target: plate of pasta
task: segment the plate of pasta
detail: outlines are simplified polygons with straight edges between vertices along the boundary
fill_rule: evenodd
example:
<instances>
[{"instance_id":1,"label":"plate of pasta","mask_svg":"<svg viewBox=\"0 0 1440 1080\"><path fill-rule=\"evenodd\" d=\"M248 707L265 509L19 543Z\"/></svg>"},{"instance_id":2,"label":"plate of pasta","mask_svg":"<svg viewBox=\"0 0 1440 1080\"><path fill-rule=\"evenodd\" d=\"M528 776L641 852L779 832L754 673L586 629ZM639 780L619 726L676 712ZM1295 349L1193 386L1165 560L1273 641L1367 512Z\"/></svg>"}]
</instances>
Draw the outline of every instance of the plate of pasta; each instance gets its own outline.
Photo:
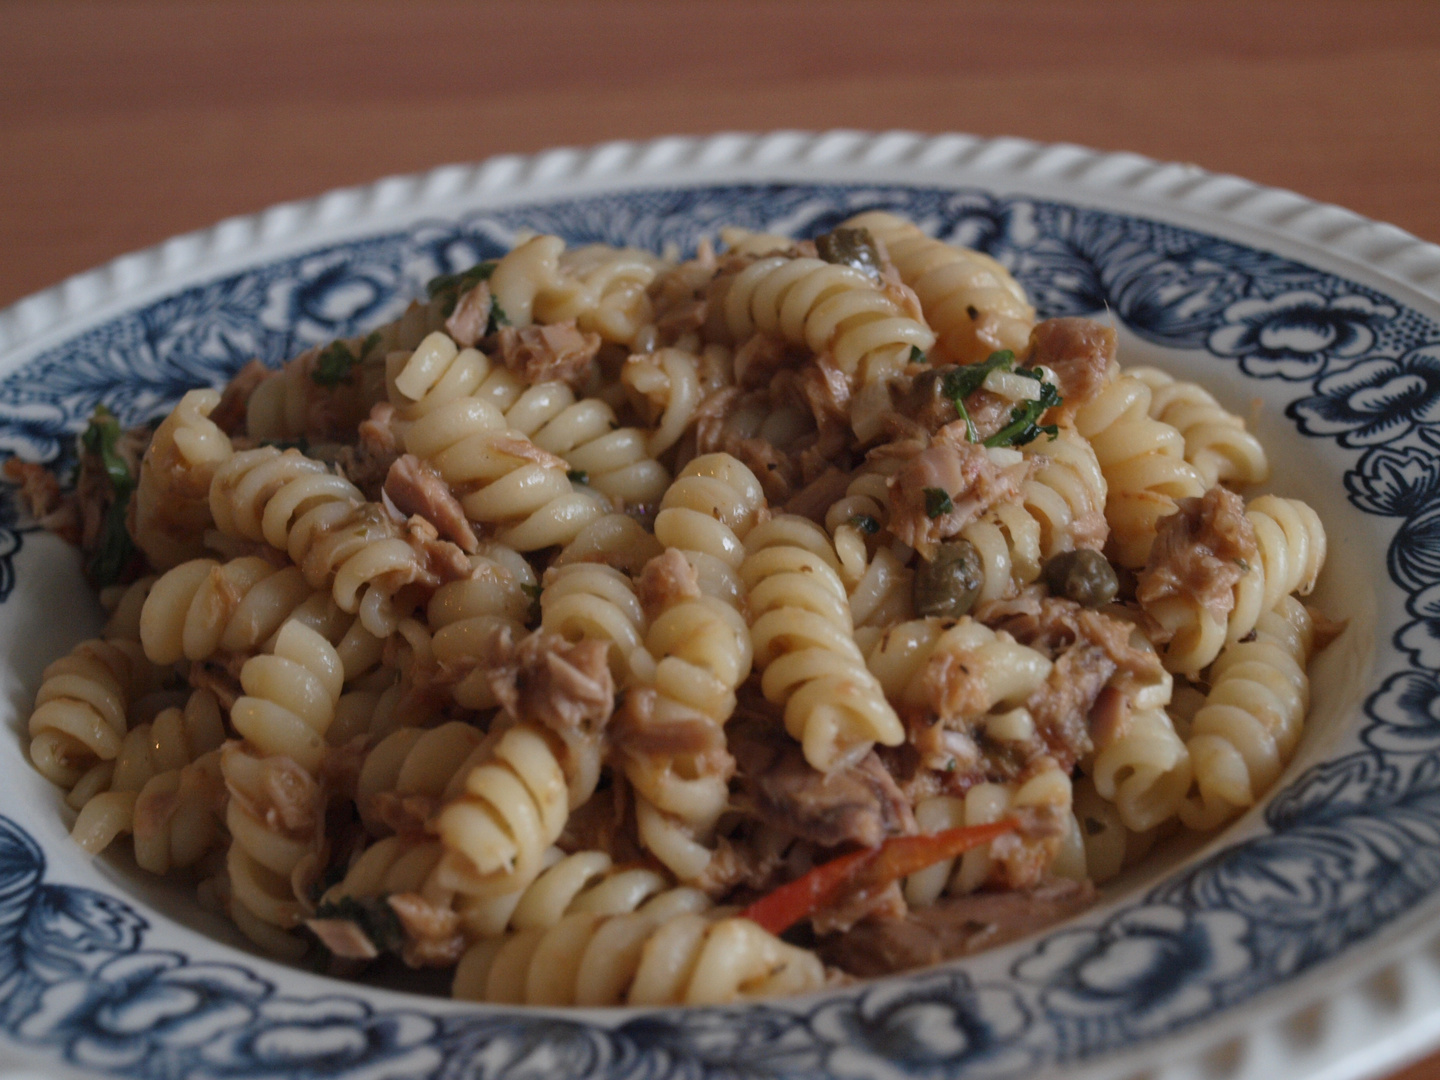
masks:
<instances>
[{"instance_id":1,"label":"plate of pasta","mask_svg":"<svg viewBox=\"0 0 1440 1080\"><path fill-rule=\"evenodd\" d=\"M1187 167L1010 140L831 133L659 140L457 166L269 210L119 261L0 313L0 634L7 643L7 782L0 790L0 1060L124 1077L1014 1077L1046 1074L1361 1075L1440 1037L1440 973L1427 929L1440 869L1440 371L1440 250L1335 208Z\"/></svg>"}]
</instances>

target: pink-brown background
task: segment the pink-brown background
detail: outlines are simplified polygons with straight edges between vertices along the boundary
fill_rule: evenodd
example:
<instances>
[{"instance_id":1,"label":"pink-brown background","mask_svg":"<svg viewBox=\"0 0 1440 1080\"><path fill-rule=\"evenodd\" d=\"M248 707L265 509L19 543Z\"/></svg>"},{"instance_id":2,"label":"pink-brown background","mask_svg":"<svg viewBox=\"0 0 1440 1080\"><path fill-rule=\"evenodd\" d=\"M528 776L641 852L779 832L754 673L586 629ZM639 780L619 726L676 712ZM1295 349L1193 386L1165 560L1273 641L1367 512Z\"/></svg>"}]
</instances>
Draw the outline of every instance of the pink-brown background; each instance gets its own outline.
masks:
<instances>
[{"instance_id":1,"label":"pink-brown background","mask_svg":"<svg viewBox=\"0 0 1440 1080\"><path fill-rule=\"evenodd\" d=\"M274 0L187 3L146 0L0 2L0 306L120 254L230 216L391 174L511 152L671 133L835 127L1010 134L1192 162L1340 204L1440 242L1440 4L1430 0L1096 0L953 2L942 0L497 0L487 3ZM1398 1075L1405 1080L1440 1078L1439 1054Z\"/></svg>"}]
</instances>

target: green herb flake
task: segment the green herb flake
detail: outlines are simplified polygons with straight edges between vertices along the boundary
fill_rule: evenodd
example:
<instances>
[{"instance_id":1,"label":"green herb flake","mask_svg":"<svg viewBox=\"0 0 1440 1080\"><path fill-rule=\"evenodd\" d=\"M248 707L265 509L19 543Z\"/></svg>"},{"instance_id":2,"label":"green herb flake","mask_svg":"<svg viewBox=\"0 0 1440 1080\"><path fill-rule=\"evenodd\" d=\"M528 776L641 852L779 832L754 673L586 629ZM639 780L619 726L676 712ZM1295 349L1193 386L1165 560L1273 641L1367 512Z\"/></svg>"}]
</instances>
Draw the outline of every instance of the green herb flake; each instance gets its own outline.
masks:
<instances>
[{"instance_id":1,"label":"green herb flake","mask_svg":"<svg viewBox=\"0 0 1440 1080\"><path fill-rule=\"evenodd\" d=\"M118 453L116 449L123 432L118 420L110 410L103 405L97 405L89 424L80 438L84 450L99 457L118 499L127 499L136 482L127 463Z\"/></svg>"},{"instance_id":2,"label":"green herb flake","mask_svg":"<svg viewBox=\"0 0 1440 1080\"><path fill-rule=\"evenodd\" d=\"M965 422L968 442L979 442L979 436L965 403L966 398L979 390L991 372L998 370L1008 370L1013 367L1014 355L1009 349L992 353L985 361L977 364L959 367L946 373L941 382L941 390L953 403L960 417Z\"/></svg>"},{"instance_id":3,"label":"green herb flake","mask_svg":"<svg viewBox=\"0 0 1440 1080\"><path fill-rule=\"evenodd\" d=\"M128 495L113 502L106 513L99 543L86 567L89 578L102 587L118 583L137 556L137 552L126 526Z\"/></svg>"},{"instance_id":4,"label":"green herb flake","mask_svg":"<svg viewBox=\"0 0 1440 1080\"><path fill-rule=\"evenodd\" d=\"M316 908L314 918L347 921L355 924L377 949L387 952L398 952L404 944L404 932L398 917L384 896L373 898L359 898L346 896L336 901L321 904Z\"/></svg>"},{"instance_id":5,"label":"green herb flake","mask_svg":"<svg viewBox=\"0 0 1440 1080\"><path fill-rule=\"evenodd\" d=\"M478 264L462 272L440 275L426 282L426 293L432 300L440 299L442 303L442 312L447 317L452 314L461 296L481 282L489 279L498 265L496 261L490 260Z\"/></svg>"},{"instance_id":6,"label":"green herb flake","mask_svg":"<svg viewBox=\"0 0 1440 1080\"><path fill-rule=\"evenodd\" d=\"M954 506L950 495L941 488L932 488L928 487L923 489L927 516L932 520L954 511Z\"/></svg>"},{"instance_id":7,"label":"green herb flake","mask_svg":"<svg viewBox=\"0 0 1440 1080\"><path fill-rule=\"evenodd\" d=\"M86 567L89 577L101 587L116 583L135 559L136 551L126 525L128 502L138 480L116 448L124 432L114 414L103 405L98 405L80 439L81 448L87 453L98 457L109 483L113 497L104 519L99 542Z\"/></svg>"},{"instance_id":8,"label":"green herb flake","mask_svg":"<svg viewBox=\"0 0 1440 1080\"><path fill-rule=\"evenodd\" d=\"M1251 567L1248 561L1242 558L1236 558L1234 561L1237 566L1242 570L1242 573L1250 573Z\"/></svg>"},{"instance_id":9,"label":"green herb flake","mask_svg":"<svg viewBox=\"0 0 1440 1080\"><path fill-rule=\"evenodd\" d=\"M880 525L877 519L870 515L861 514L850 517L848 524L862 532L868 535L873 535L879 532Z\"/></svg>"},{"instance_id":10,"label":"green herb flake","mask_svg":"<svg viewBox=\"0 0 1440 1080\"><path fill-rule=\"evenodd\" d=\"M984 441L985 447L998 447L1026 445L1045 433L1052 439L1058 435L1058 425L1039 425L1038 421L1048 409L1064 403L1056 385L1043 380L1039 371L1020 369L1016 373L1040 381L1041 394L1038 399L1024 402L1012 410L1009 424Z\"/></svg>"},{"instance_id":11,"label":"green herb flake","mask_svg":"<svg viewBox=\"0 0 1440 1080\"><path fill-rule=\"evenodd\" d=\"M917 346L912 345L909 356L910 363L922 364L926 362L926 354Z\"/></svg>"},{"instance_id":12,"label":"green herb flake","mask_svg":"<svg viewBox=\"0 0 1440 1080\"><path fill-rule=\"evenodd\" d=\"M350 379L351 371L361 358L351 352L345 342L336 340L320 352L310 373L311 379L317 384L323 386L335 386Z\"/></svg>"},{"instance_id":13,"label":"green herb flake","mask_svg":"<svg viewBox=\"0 0 1440 1080\"><path fill-rule=\"evenodd\" d=\"M510 320L496 298L492 297L490 314L487 326L487 334L494 333L501 327L510 326Z\"/></svg>"},{"instance_id":14,"label":"green herb flake","mask_svg":"<svg viewBox=\"0 0 1440 1080\"><path fill-rule=\"evenodd\" d=\"M588 472L586 470L572 469L567 471L567 479L573 483L585 485L589 484Z\"/></svg>"},{"instance_id":15,"label":"green herb flake","mask_svg":"<svg viewBox=\"0 0 1440 1080\"><path fill-rule=\"evenodd\" d=\"M362 343L360 351L360 358L362 361L368 358L375 349L382 343L384 339L383 334L377 330L371 332Z\"/></svg>"}]
</instances>

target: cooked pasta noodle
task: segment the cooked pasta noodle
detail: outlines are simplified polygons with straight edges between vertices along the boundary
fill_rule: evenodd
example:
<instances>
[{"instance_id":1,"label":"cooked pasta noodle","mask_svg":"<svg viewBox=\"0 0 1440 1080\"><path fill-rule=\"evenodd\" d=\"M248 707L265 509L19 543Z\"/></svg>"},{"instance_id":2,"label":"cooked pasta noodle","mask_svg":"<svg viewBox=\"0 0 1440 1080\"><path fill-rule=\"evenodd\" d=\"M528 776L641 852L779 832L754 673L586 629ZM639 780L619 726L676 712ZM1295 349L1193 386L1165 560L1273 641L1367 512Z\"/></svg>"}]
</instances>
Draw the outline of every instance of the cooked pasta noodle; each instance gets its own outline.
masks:
<instances>
[{"instance_id":1,"label":"cooked pasta noodle","mask_svg":"<svg viewBox=\"0 0 1440 1080\"><path fill-rule=\"evenodd\" d=\"M896 746L904 740L903 730L880 685L867 667L854 639L847 595L839 577L834 549L824 532L804 518L781 516L753 529L746 539L746 554L739 573L749 592L751 630L756 668L762 672L762 688L766 698L784 707L786 729L803 745L806 758L814 768L828 772L864 755L875 742Z\"/></svg>"},{"instance_id":2,"label":"cooked pasta noodle","mask_svg":"<svg viewBox=\"0 0 1440 1080\"><path fill-rule=\"evenodd\" d=\"M765 334L830 357L843 374L865 385L898 373L909 359L912 348L925 353L936 341L926 324L911 316L862 271L812 258L773 255L756 260L723 282L722 299L715 305L720 316L712 325L737 345L757 334Z\"/></svg>"},{"instance_id":3,"label":"cooked pasta noodle","mask_svg":"<svg viewBox=\"0 0 1440 1080\"><path fill-rule=\"evenodd\" d=\"M242 930L266 926L288 931L299 925L304 911L296 875L317 862L324 821L322 791L313 779L325 753L324 733L332 720L345 678L339 656L322 636L302 624L290 621L279 630L272 653L254 656L241 668L240 681L245 693L230 709L231 722L245 743L227 745L221 759L221 770L230 793L225 823L232 838L226 861L232 912L244 911L237 919ZM291 776L286 803L274 806L278 786L272 776L277 772ZM272 945L276 938L262 932L261 945Z\"/></svg>"},{"instance_id":4,"label":"cooked pasta noodle","mask_svg":"<svg viewBox=\"0 0 1440 1080\"><path fill-rule=\"evenodd\" d=\"M190 390L157 430L142 460L135 499L134 540L156 570L164 570L204 552L203 533L212 523L208 498L211 481L217 468L234 454L230 438L208 418L221 399L215 390Z\"/></svg>"},{"instance_id":5,"label":"cooked pasta noodle","mask_svg":"<svg viewBox=\"0 0 1440 1080\"><path fill-rule=\"evenodd\" d=\"M865 229L884 243L903 281L917 293L925 318L937 336L936 356L964 365L980 361L995 350L1009 349L1018 354L1024 350L1036 316L1021 287L1004 267L988 255L932 239L911 223L886 212L870 211L847 220L845 227Z\"/></svg>"},{"instance_id":6,"label":"cooked pasta noodle","mask_svg":"<svg viewBox=\"0 0 1440 1080\"><path fill-rule=\"evenodd\" d=\"M703 903L703 894L680 890L659 895L631 914L607 915L576 911L548 929L526 930L505 938L486 940L469 951L456 975L455 996L500 1003L555 1005L703 1005L816 990L824 984L823 968L813 954L780 941L749 920L737 918L713 920L692 908Z\"/></svg>"},{"instance_id":7,"label":"cooked pasta noodle","mask_svg":"<svg viewBox=\"0 0 1440 1080\"><path fill-rule=\"evenodd\" d=\"M1077 432L1090 442L1107 486L1105 508L1115 560L1125 567L1135 569L1145 566L1159 519L1175 512L1177 499L1201 496L1207 488L1199 471L1184 459L1185 440L1175 428L1150 416L1151 390L1145 383L1123 372L1110 380L1098 396L1081 407L1074 416Z\"/></svg>"},{"instance_id":8,"label":"cooked pasta noodle","mask_svg":"<svg viewBox=\"0 0 1440 1080\"><path fill-rule=\"evenodd\" d=\"M1269 465L1263 446L1246 428L1243 419L1226 411L1210 393L1193 382L1179 381L1158 369L1146 367L1132 367L1128 373L1148 386L1152 393L1149 411L1151 417L1175 427L1185 439L1185 460L1198 470L1207 489L1221 482L1244 484L1262 483L1269 477Z\"/></svg>"},{"instance_id":9,"label":"cooked pasta noodle","mask_svg":"<svg viewBox=\"0 0 1440 1080\"><path fill-rule=\"evenodd\" d=\"M1299 500L1264 495L1250 502L1245 515L1254 530L1258 557L1254 565L1246 565L1233 590L1233 605L1225 618L1188 597L1165 597L1145 605L1147 613L1173 636L1162 652L1168 669L1192 675L1207 667L1221 652L1222 647L1239 642L1251 633L1263 613L1273 610L1289 593L1310 594L1325 560L1327 544L1323 526L1314 510Z\"/></svg>"},{"instance_id":10,"label":"cooked pasta noodle","mask_svg":"<svg viewBox=\"0 0 1440 1080\"><path fill-rule=\"evenodd\" d=\"M1212 829L1253 804L1261 791L1272 784L1294 751L1309 702L1309 682L1306 671L1314 640L1313 620L1299 601L1288 597L1257 620L1254 639L1227 645L1210 669L1210 690L1191 723L1187 748L1193 761L1194 789L1179 807L1180 818L1193 829Z\"/></svg>"},{"instance_id":11,"label":"cooked pasta noodle","mask_svg":"<svg viewBox=\"0 0 1440 1080\"><path fill-rule=\"evenodd\" d=\"M373 332L309 349L272 373L249 364L224 392L193 390L157 426L124 431L102 411L82 439L81 483L49 521L75 523L107 613L102 633L45 668L29 724L34 765L63 790L77 844L95 854L125 835L140 868L159 874L189 869L203 896L263 950L294 960L312 949L344 970L389 955L412 967L450 967L456 998L553 1006L720 1004L821 988L837 979L958 954L1005 934L990 905L1030 927L1074 910L1182 829L1214 829L1258 803L1297 751L1308 703L1307 660L1336 631L1302 605L1324 568L1326 529L1304 502L1266 493L1245 504L1226 487L1266 479L1266 451L1204 388L1116 360L1113 329L1082 318L1042 322L1004 265L874 210L809 240L725 227L687 259L523 233L504 257L431 280L428 298Z\"/></svg>"}]
</instances>

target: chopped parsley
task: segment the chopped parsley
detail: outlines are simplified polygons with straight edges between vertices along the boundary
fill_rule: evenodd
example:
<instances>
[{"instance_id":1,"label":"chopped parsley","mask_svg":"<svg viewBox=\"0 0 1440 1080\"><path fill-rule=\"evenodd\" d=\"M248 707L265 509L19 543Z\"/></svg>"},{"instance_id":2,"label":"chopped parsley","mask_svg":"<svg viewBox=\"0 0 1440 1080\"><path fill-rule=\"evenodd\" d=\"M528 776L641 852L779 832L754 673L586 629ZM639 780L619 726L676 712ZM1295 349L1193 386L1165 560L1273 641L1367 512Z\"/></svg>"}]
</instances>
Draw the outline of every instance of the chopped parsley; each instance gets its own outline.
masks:
<instances>
[{"instance_id":1,"label":"chopped parsley","mask_svg":"<svg viewBox=\"0 0 1440 1080\"><path fill-rule=\"evenodd\" d=\"M345 341L337 340L321 351L310 374L316 384L324 386L334 386L350 380L353 368L367 358L383 339L379 331L374 331L363 340L358 353L352 353Z\"/></svg>"},{"instance_id":2,"label":"chopped parsley","mask_svg":"<svg viewBox=\"0 0 1440 1080\"><path fill-rule=\"evenodd\" d=\"M965 399L980 389L993 371L1012 371L1016 374L1037 381L1040 387L1040 398L1019 403L1011 412L1009 424L983 441L985 447L1003 447L1027 444L1044 432L1054 438L1058 431L1057 425L1039 425L1038 421L1048 409L1060 405L1063 401L1055 384L1046 381L1039 369L1014 368L1014 352L1008 350L993 352L985 361L947 372L942 381L942 391L954 404L960 417L965 421L968 441L979 442L978 433L965 405Z\"/></svg>"},{"instance_id":3,"label":"chopped parsley","mask_svg":"<svg viewBox=\"0 0 1440 1080\"><path fill-rule=\"evenodd\" d=\"M404 932L398 917L384 896L376 898L359 898L346 896L337 901L320 904L315 910L314 919L339 920L354 923L376 948L384 952L398 952L404 944Z\"/></svg>"},{"instance_id":4,"label":"chopped parsley","mask_svg":"<svg viewBox=\"0 0 1440 1080\"><path fill-rule=\"evenodd\" d=\"M585 485L589 485L588 473L586 470L572 469L567 471L567 479L573 483Z\"/></svg>"},{"instance_id":5,"label":"chopped parsley","mask_svg":"<svg viewBox=\"0 0 1440 1080\"><path fill-rule=\"evenodd\" d=\"M491 307L487 329L487 335L496 332L500 327L511 325L509 318L497 300L492 295Z\"/></svg>"},{"instance_id":6,"label":"chopped parsley","mask_svg":"<svg viewBox=\"0 0 1440 1080\"><path fill-rule=\"evenodd\" d=\"M926 354L917 346L912 345L909 356L909 361L912 363L922 364L926 362Z\"/></svg>"},{"instance_id":7,"label":"chopped parsley","mask_svg":"<svg viewBox=\"0 0 1440 1080\"><path fill-rule=\"evenodd\" d=\"M923 489L927 516L932 520L954 511L953 502L949 494L941 488L934 488L928 487Z\"/></svg>"},{"instance_id":8,"label":"chopped parsley","mask_svg":"<svg viewBox=\"0 0 1440 1080\"><path fill-rule=\"evenodd\" d=\"M451 274L440 275L427 282L426 287L427 295L432 299L440 298L442 302L442 311L445 316L452 314L461 296L481 282L489 279L498 264L495 260L490 260L478 264L462 272Z\"/></svg>"},{"instance_id":9,"label":"chopped parsley","mask_svg":"<svg viewBox=\"0 0 1440 1080\"><path fill-rule=\"evenodd\" d=\"M1041 381L1041 395L1039 399L1024 402L1012 410L1009 424L984 441L985 447L1003 447L1029 444L1043 433L1054 439L1058 434L1058 425L1041 425L1036 422L1048 409L1063 403L1057 387L1052 383ZM1038 372L1021 371L1017 372L1038 379Z\"/></svg>"},{"instance_id":10,"label":"chopped parsley","mask_svg":"<svg viewBox=\"0 0 1440 1080\"><path fill-rule=\"evenodd\" d=\"M87 453L98 457L110 486L113 497L105 516L99 543L86 568L91 579L101 587L116 583L135 558L136 551L126 525L129 500L138 480L116 448L124 433L118 420L104 405L97 405L89 424L80 437L81 448Z\"/></svg>"},{"instance_id":11,"label":"chopped parsley","mask_svg":"<svg viewBox=\"0 0 1440 1080\"><path fill-rule=\"evenodd\" d=\"M865 514L861 514L850 517L848 524L866 534L871 535L877 534L881 526L875 517Z\"/></svg>"}]
</instances>

